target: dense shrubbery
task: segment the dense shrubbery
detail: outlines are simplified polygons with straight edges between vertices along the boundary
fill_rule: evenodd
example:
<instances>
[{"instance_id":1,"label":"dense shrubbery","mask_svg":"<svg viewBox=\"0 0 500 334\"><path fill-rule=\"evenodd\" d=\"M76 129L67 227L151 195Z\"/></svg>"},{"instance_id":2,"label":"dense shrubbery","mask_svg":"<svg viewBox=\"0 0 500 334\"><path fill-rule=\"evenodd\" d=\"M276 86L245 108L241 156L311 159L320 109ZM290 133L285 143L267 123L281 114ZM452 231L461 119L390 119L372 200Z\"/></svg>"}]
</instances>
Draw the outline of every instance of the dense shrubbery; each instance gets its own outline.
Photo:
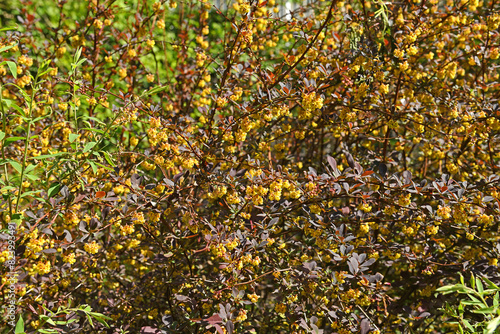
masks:
<instances>
[{"instance_id":1,"label":"dense shrubbery","mask_svg":"<svg viewBox=\"0 0 500 334\"><path fill-rule=\"evenodd\" d=\"M280 18L275 1L237 1L220 11L207 1L166 2L109 0L47 2L34 0L3 4L1 40L1 200L3 239L0 249L4 305L9 292L8 222L16 222L17 317L22 316L26 332L87 332L132 333L157 328L170 333L354 333L444 333L459 330L439 309L446 302L456 304L454 295L437 295L436 288L473 273L498 284L500 186L498 174L500 156L499 61L500 4L494 0L429 1L421 0L386 3L379 1L313 1ZM471 313L470 322L483 320Z\"/></svg>"}]
</instances>

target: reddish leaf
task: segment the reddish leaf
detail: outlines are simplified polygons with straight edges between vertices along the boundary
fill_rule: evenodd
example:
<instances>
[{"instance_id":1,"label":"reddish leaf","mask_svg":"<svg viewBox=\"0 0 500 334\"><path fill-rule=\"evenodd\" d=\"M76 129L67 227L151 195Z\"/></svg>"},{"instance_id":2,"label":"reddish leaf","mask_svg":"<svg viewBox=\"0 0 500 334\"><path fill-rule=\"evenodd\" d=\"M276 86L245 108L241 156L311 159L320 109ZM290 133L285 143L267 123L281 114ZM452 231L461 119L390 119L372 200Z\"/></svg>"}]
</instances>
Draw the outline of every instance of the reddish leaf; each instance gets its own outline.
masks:
<instances>
[{"instance_id":1,"label":"reddish leaf","mask_svg":"<svg viewBox=\"0 0 500 334\"><path fill-rule=\"evenodd\" d=\"M30 309L33 313L38 314L31 304L28 304L28 305Z\"/></svg>"},{"instance_id":2,"label":"reddish leaf","mask_svg":"<svg viewBox=\"0 0 500 334\"><path fill-rule=\"evenodd\" d=\"M369 320L365 318L363 319L362 319L360 327L361 327L361 333L364 334L368 333L370 329L370 327Z\"/></svg>"},{"instance_id":3,"label":"reddish leaf","mask_svg":"<svg viewBox=\"0 0 500 334\"><path fill-rule=\"evenodd\" d=\"M103 198L106 194L106 192L102 191L97 191L95 197L98 198Z\"/></svg>"},{"instance_id":4,"label":"reddish leaf","mask_svg":"<svg viewBox=\"0 0 500 334\"><path fill-rule=\"evenodd\" d=\"M220 334L225 334L224 330L219 325L215 324L214 327L218 330L216 331Z\"/></svg>"},{"instance_id":5,"label":"reddish leaf","mask_svg":"<svg viewBox=\"0 0 500 334\"><path fill-rule=\"evenodd\" d=\"M219 323L222 323L222 318L218 315L220 314L214 314L214 315L206 319L203 320L207 322L211 325L215 325Z\"/></svg>"},{"instance_id":6,"label":"reddish leaf","mask_svg":"<svg viewBox=\"0 0 500 334\"><path fill-rule=\"evenodd\" d=\"M156 328L149 326L144 326L146 327L142 327L140 333L143 334L158 334L162 333L162 331Z\"/></svg>"}]
</instances>

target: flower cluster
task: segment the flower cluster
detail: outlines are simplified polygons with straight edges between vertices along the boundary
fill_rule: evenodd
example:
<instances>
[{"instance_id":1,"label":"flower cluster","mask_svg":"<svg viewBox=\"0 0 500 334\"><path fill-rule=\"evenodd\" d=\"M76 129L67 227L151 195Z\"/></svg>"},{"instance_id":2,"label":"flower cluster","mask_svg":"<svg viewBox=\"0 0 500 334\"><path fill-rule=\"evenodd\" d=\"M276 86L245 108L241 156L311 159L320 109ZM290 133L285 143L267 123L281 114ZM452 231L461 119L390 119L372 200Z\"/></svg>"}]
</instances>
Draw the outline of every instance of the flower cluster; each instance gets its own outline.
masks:
<instances>
[{"instance_id":1,"label":"flower cluster","mask_svg":"<svg viewBox=\"0 0 500 334\"><path fill-rule=\"evenodd\" d=\"M14 0L2 7L2 23L8 28L0 31L0 195L0 226L3 232L16 225L16 235L0 237L2 296L14 295L27 332L109 332L154 330L172 332L297 333L312 331L331 333L455 332L459 330L438 312L448 298L430 298L439 285L455 280L458 271L484 272L493 282L500 279L498 267L500 132L498 104L500 5L494 1L309 1L286 8L274 0L220 2L148 0L124 4L113 0L43 2ZM84 308L93 299L92 308L107 317L78 321L53 315L75 303ZM14 253L19 280L12 289L7 285Z\"/></svg>"}]
</instances>

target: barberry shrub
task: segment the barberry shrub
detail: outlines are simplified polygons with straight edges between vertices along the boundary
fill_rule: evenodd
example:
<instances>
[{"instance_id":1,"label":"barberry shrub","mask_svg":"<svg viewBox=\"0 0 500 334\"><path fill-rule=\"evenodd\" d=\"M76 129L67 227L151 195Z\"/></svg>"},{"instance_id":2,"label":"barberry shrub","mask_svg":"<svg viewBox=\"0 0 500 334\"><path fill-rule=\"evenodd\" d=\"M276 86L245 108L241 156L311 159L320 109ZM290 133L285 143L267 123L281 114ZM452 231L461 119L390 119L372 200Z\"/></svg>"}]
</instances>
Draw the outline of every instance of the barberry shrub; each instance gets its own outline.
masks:
<instances>
[{"instance_id":1,"label":"barberry shrub","mask_svg":"<svg viewBox=\"0 0 500 334\"><path fill-rule=\"evenodd\" d=\"M437 295L436 288L459 280L459 272L479 274L494 284L499 284L500 165L499 52L500 5L496 0L311 1L291 7L275 0L236 0L216 5L207 1L132 1L114 0L64 1L17 0L2 4L0 41L1 181L2 239L0 244L3 302L11 295L9 268L18 272L14 293L20 333L90 332L245 333L446 333L460 329L439 310L446 303L458 303L455 295ZM8 248L10 223L15 223L16 257Z\"/></svg>"}]
</instances>

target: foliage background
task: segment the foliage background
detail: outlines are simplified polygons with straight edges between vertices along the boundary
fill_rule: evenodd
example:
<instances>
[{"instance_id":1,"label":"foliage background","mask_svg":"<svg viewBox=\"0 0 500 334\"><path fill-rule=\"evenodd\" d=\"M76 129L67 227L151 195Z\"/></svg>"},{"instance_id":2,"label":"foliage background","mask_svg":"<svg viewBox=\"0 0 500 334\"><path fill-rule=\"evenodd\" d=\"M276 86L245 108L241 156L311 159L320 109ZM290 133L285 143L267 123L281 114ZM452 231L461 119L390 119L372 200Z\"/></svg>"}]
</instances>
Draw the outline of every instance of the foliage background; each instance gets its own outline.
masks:
<instances>
[{"instance_id":1,"label":"foliage background","mask_svg":"<svg viewBox=\"0 0 500 334\"><path fill-rule=\"evenodd\" d=\"M1 107L2 229L11 221L17 222L17 268L21 273L16 290L19 314L23 316L26 332L91 332L108 328L109 333L158 329L173 333L231 332L252 333L326 332L442 333L458 330L439 309L445 301L456 302L453 295L433 297L436 287L458 280L458 272L480 274L498 284L499 169L499 4L495 1L314 1L305 3L288 15L280 15L275 2L234 2L222 11L207 2L97 1L20 1L0 3L3 30L1 40ZM8 261L9 253L4 242L0 262ZM7 266L2 268L5 299ZM470 313L472 324L482 319Z\"/></svg>"}]
</instances>

